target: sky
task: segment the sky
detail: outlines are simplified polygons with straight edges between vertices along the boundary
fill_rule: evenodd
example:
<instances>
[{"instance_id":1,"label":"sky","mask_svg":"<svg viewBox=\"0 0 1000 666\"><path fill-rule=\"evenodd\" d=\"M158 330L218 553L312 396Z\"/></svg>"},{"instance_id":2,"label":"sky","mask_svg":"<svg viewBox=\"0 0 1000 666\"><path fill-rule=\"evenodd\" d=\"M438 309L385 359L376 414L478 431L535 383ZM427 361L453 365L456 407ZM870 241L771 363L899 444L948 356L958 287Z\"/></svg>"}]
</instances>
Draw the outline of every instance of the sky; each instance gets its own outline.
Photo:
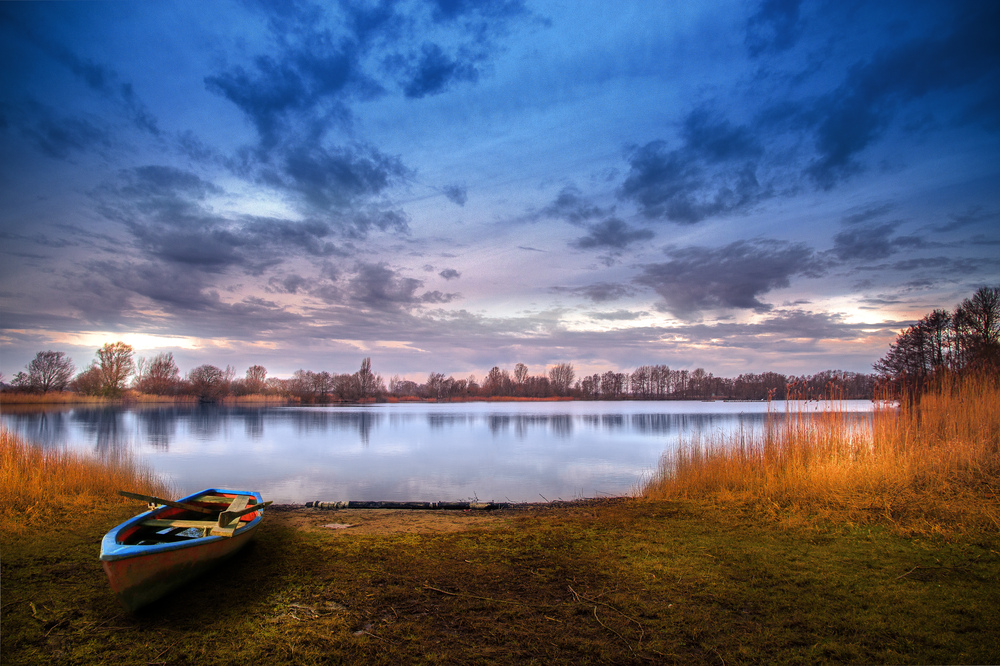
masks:
<instances>
[{"instance_id":1,"label":"sky","mask_svg":"<svg viewBox=\"0 0 1000 666\"><path fill-rule=\"evenodd\" d=\"M935 308L950 309L979 288L1000 282L1000 2L725 1L703 3L497 0L417 0L398 2L164 2L3 3L0 8L0 370L7 382L41 350L65 351L82 370L105 342L126 341L143 357L171 351L183 374L204 362L242 372L257 363L279 378L300 369L353 373L367 355L376 372L422 381L431 371L462 377L524 362L533 375L566 361L581 375L659 363L727 376L767 370L799 375L834 369L868 372L899 331Z\"/></svg>"}]
</instances>

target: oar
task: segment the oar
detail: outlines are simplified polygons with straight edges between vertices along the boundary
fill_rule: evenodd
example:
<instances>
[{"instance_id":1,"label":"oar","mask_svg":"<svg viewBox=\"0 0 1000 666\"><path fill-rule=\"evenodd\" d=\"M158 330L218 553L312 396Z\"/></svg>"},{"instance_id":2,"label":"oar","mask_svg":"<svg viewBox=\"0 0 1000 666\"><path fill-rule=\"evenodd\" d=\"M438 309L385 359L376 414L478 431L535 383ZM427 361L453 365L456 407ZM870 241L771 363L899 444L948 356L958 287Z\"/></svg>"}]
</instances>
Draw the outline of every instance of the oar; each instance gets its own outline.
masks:
<instances>
[{"instance_id":1,"label":"oar","mask_svg":"<svg viewBox=\"0 0 1000 666\"><path fill-rule=\"evenodd\" d=\"M142 501L164 505L185 510L208 514L216 514L215 510L210 509L186 503L177 502L161 498L119 490L119 494L125 497Z\"/></svg>"},{"instance_id":2,"label":"oar","mask_svg":"<svg viewBox=\"0 0 1000 666\"><path fill-rule=\"evenodd\" d=\"M260 504L252 505L240 510L230 511L224 511L219 514L218 523L220 527L226 527L234 520L244 515L260 510L269 505L274 501L268 501Z\"/></svg>"}]
</instances>

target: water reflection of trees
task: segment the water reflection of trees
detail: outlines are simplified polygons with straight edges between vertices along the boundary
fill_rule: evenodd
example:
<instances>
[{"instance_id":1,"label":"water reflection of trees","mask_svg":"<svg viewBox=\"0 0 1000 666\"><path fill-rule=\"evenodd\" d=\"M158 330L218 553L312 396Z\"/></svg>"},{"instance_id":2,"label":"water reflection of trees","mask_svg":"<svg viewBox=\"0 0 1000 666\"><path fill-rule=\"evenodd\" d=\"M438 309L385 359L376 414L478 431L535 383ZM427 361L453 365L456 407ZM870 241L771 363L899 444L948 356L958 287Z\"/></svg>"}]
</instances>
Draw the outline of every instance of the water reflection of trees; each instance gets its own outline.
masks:
<instances>
[{"instance_id":1,"label":"water reflection of trees","mask_svg":"<svg viewBox=\"0 0 1000 666\"><path fill-rule=\"evenodd\" d=\"M4 412L4 426L30 442L34 442L46 447L65 445L69 438L70 410L26 410L20 409L12 410L5 405Z\"/></svg>"},{"instance_id":2,"label":"water reflection of trees","mask_svg":"<svg viewBox=\"0 0 1000 666\"><path fill-rule=\"evenodd\" d=\"M72 419L83 431L93 443L95 452L104 455L115 453L119 453L130 446L131 440L125 418L126 412L116 407L94 407L92 408L77 408L72 411Z\"/></svg>"},{"instance_id":3,"label":"water reflection of trees","mask_svg":"<svg viewBox=\"0 0 1000 666\"><path fill-rule=\"evenodd\" d=\"M573 416L566 414L549 415L541 414L491 414L486 417L487 426L493 436L498 436L504 433L513 426L514 434L517 439L522 440L526 438L530 429L535 428L548 428L552 434L560 438L566 438L571 436L573 432Z\"/></svg>"},{"instance_id":4,"label":"water reflection of trees","mask_svg":"<svg viewBox=\"0 0 1000 666\"><path fill-rule=\"evenodd\" d=\"M163 452L168 451L172 441L176 436L177 424L180 418L179 412L176 408L166 407L168 408L141 409L136 411L135 416L140 429L143 433L145 442L152 447Z\"/></svg>"},{"instance_id":5,"label":"water reflection of trees","mask_svg":"<svg viewBox=\"0 0 1000 666\"><path fill-rule=\"evenodd\" d=\"M364 410L360 411L314 410L304 408L293 412L293 424L296 430L303 434L310 434L314 432L326 432L332 430L348 430L356 432L363 446L369 446L372 431L380 424L385 415L381 412Z\"/></svg>"}]
</instances>

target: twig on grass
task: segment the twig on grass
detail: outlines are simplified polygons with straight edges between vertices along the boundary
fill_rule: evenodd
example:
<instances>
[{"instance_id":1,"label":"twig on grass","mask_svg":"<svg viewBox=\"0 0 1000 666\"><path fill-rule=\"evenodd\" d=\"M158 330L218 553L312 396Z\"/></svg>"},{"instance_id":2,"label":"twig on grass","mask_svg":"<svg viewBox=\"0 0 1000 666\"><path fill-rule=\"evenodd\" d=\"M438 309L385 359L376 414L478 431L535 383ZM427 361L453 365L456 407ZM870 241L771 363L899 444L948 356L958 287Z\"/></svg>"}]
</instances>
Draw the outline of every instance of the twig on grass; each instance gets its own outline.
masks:
<instances>
[{"instance_id":1,"label":"twig on grass","mask_svg":"<svg viewBox=\"0 0 1000 666\"><path fill-rule=\"evenodd\" d=\"M956 571L965 571L968 567L958 567L946 566L940 565L942 566L915 566L905 573L893 579L893 581L901 579L918 570L925 570L946 569Z\"/></svg>"},{"instance_id":2,"label":"twig on grass","mask_svg":"<svg viewBox=\"0 0 1000 666\"><path fill-rule=\"evenodd\" d=\"M598 607L595 605L593 609L593 614L597 622L604 628L618 637L634 655L635 651L632 647L627 639L618 632L602 622L598 616L597 611Z\"/></svg>"},{"instance_id":3,"label":"twig on grass","mask_svg":"<svg viewBox=\"0 0 1000 666\"><path fill-rule=\"evenodd\" d=\"M425 584L424 588L449 596L477 599L491 602L525 606L535 608L552 608L557 606L550 604L534 604L513 600L507 600L468 594L451 592Z\"/></svg>"}]
</instances>

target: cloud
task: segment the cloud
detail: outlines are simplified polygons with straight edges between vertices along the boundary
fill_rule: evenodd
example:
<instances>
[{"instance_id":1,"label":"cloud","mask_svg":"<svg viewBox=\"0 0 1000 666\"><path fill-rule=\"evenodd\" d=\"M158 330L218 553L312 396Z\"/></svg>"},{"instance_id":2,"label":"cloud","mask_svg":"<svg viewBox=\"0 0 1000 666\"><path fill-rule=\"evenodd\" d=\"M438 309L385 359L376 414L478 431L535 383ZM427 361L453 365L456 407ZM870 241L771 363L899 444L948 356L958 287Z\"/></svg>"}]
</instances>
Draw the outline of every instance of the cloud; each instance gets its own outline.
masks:
<instances>
[{"instance_id":1,"label":"cloud","mask_svg":"<svg viewBox=\"0 0 1000 666\"><path fill-rule=\"evenodd\" d=\"M989 27L1000 23L1000 4L975 2L948 8L937 18L936 29L886 43L868 56L848 55L856 61L830 85L830 72L818 64L828 56L829 43L811 41L808 54L784 55L805 39L799 1L765 0L747 22L747 48L760 64L761 72L783 71L787 78L771 76L766 85L788 86L781 102L751 109L747 122L738 125L714 110L723 106L719 99L697 106L681 121L677 137L671 141L657 139L629 148L626 157L629 168L617 193L622 200L632 202L647 219L692 224L714 217L744 212L783 190L793 192L804 186L826 191L864 171L863 152L883 139L902 113L915 110L914 102L921 101L921 116L953 127L977 122L1000 128L1000 77L1000 46ZM819 6L811 24L856 25L838 4ZM876 8L871 10L860 27L887 20ZM899 128L904 135L923 131L916 125ZM803 96L802 91L810 87L818 92Z\"/></svg>"},{"instance_id":2,"label":"cloud","mask_svg":"<svg viewBox=\"0 0 1000 666\"><path fill-rule=\"evenodd\" d=\"M794 46L800 35L800 0L764 0L761 4L759 10L748 19L746 45L749 53L753 57L766 53L785 51Z\"/></svg>"},{"instance_id":3,"label":"cloud","mask_svg":"<svg viewBox=\"0 0 1000 666\"><path fill-rule=\"evenodd\" d=\"M474 60L466 61L447 55L437 43L424 43L417 61L409 64L402 84L405 95L411 98L419 98L440 93L446 90L453 82L476 81L479 73Z\"/></svg>"},{"instance_id":4,"label":"cloud","mask_svg":"<svg viewBox=\"0 0 1000 666\"><path fill-rule=\"evenodd\" d=\"M898 111L912 101L945 91L967 90L952 102L980 105L987 99L994 97L1000 63L1000 47L992 27L1000 23L1000 5L991 2L956 4L954 14L928 34L879 51L868 61L858 63L850 69L841 84L829 94L819 97L804 116L811 123L818 155L806 172L822 189L830 189L840 181L860 171L859 153L884 135ZM985 108L993 120L1000 119L1000 107L988 104Z\"/></svg>"},{"instance_id":5,"label":"cloud","mask_svg":"<svg viewBox=\"0 0 1000 666\"><path fill-rule=\"evenodd\" d=\"M279 169L263 168L260 180L273 187L282 188L299 194L304 202L318 211L328 212L354 207L381 194L392 185L403 179L410 173L398 158L386 155L371 146L339 147L326 148L321 146L303 144L286 150ZM393 227L399 231L405 231L405 225L398 221L384 225L384 228Z\"/></svg>"},{"instance_id":6,"label":"cloud","mask_svg":"<svg viewBox=\"0 0 1000 666\"><path fill-rule=\"evenodd\" d=\"M606 216L611 214L613 210L601 208L589 202L583 195L579 188L573 185L567 185L559 193L554 201L542 210L540 214L551 218L562 219L573 224L580 225L592 219Z\"/></svg>"},{"instance_id":7,"label":"cloud","mask_svg":"<svg viewBox=\"0 0 1000 666\"><path fill-rule=\"evenodd\" d=\"M40 28L36 25L36 18L30 15L35 9L29 6L18 7L14 5L5 7L0 14L0 24L4 24L61 65L91 90L118 107L129 119L132 125L154 136L162 136L157 120L137 96L131 83L123 80L115 69L81 56L64 44L51 37L47 26Z\"/></svg>"},{"instance_id":8,"label":"cloud","mask_svg":"<svg viewBox=\"0 0 1000 666\"><path fill-rule=\"evenodd\" d=\"M840 260L875 260L885 258L898 251L889 237L899 224L893 223L886 223L874 227L862 229L850 229L839 233L834 236L834 252Z\"/></svg>"},{"instance_id":9,"label":"cloud","mask_svg":"<svg viewBox=\"0 0 1000 666\"><path fill-rule=\"evenodd\" d=\"M648 229L633 229L626 223L616 218L610 218L601 222L589 226L590 233L586 236L582 237L570 242L571 246L580 249L600 249L623 250L629 245L635 242L649 240L656 235Z\"/></svg>"},{"instance_id":10,"label":"cloud","mask_svg":"<svg viewBox=\"0 0 1000 666\"><path fill-rule=\"evenodd\" d=\"M995 211L989 211L980 206L974 206L961 213L955 213L949 216L950 220L948 223L934 227L934 231L941 232L950 232L970 226L983 225L988 222L995 225L1000 218L1000 214Z\"/></svg>"},{"instance_id":11,"label":"cloud","mask_svg":"<svg viewBox=\"0 0 1000 666\"><path fill-rule=\"evenodd\" d=\"M224 194L221 188L193 173L171 167L150 165L123 171L116 182L107 184L94 192L99 211L106 217L124 224L138 249L149 259L211 272L219 272L232 267L251 273L257 273L289 256L308 256L318 259L343 255L345 251L333 240L338 228L328 222L310 218L299 220L224 214L214 211L210 198ZM385 228L405 226L405 221L383 212L376 211L371 213L359 212L338 229L347 235L374 226Z\"/></svg>"},{"instance_id":12,"label":"cloud","mask_svg":"<svg viewBox=\"0 0 1000 666\"><path fill-rule=\"evenodd\" d=\"M96 148L109 149L113 144L112 137L105 126L85 116L59 116L51 109L32 100L23 105L24 111L16 114L15 122L20 128L21 134L33 143L45 154L56 159L68 159L73 153L86 153Z\"/></svg>"},{"instance_id":13,"label":"cloud","mask_svg":"<svg viewBox=\"0 0 1000 666\"><path fill-rule=\"evenodd\" d=\"M413 278L403 277L384 263L373 263L359 262L354 269L354 276L347 281L346 296L350 302L368 309L389 312L405 310L422 303L447 303L458 297L458 294L446 294L439 291L426 292L418 296L416 292L423 286L423 281Z\"/></svg>"},{"instance_id":14,"label":"cloud","mask_svg":"<svg viewBox=\"0 0 1000 666\"><path fill-rule=\"evenodd\" d=\"M267 291L279 293L291 294L295 294L309 286L309 280L302 276L297 274L291 274L283 278L273 277L269 279L268 284Z\"/></svg>"},{"instance_id":15,"label":"cloud","mask_svg":"<svg viewBox=\"0 0 1000 666\"><path fill-rule=\"evenodd\" d=\"M617 300L631 296L635 294L635 290L631 285L620 283L599 282L581 287L572 288L562 287L554 287L550 290L556 293L568 293L583 296L596 303L607 302Z\"/></svg>"},{"instance_id":16,"label":"cloud","mask_svg":"<svg viewBox=\"0 0 1000 666\"><path fill-rule=\"evenodd\" d=\"M764 313L773 307L758 298L774 289L788 287L792 277L799 275L817 277L823 270L813 250L804 244L773 240L751 241L737 241L719 248L692 247L668 251L671 261L645 265L633 282L653 289L663 300L659 307L681 319L696 318L703 310L718 309L748 309Z\"/></svg>"},{"instance_id":17,"label":"cloud","mask_svg":"<svg viewBox=\"0 0 1000 666\"><path fill-rule=\"evenodd\" d=\"M771 188L759 182L757 162L764 153L749 126L737 126L702 109L698 109L688 115L683 123L680 146L671 150L666 141L656 140L628 150L629 171L618 192L619 197L637 204L641 213L648 219L664 219L683 224L695 224L707 218L742 211L773 194Z\"/></svg>"},{"instance_id":18,"label":"cloud","mask_svg":"<svg viewBox=\"0 0 1000 666\"><path fill-rule=\"evenodd\" d=\"M448 268L450 269L445 269L440 272L439 275L446 280L450 280L459 278L462 274L460 272L454 269Z\"/></svg>"},{"instance_id":19,"label":"cloud","mask_svg":"<svg viewBox=\"0 0 1000 666\"><path fill-rule=\"evenodd\" d=\"M447 198L454 203L460 206L464 206L467 201L467 188L463 185L448 185L441 188Z\"/></svg>"}]
</instances>

